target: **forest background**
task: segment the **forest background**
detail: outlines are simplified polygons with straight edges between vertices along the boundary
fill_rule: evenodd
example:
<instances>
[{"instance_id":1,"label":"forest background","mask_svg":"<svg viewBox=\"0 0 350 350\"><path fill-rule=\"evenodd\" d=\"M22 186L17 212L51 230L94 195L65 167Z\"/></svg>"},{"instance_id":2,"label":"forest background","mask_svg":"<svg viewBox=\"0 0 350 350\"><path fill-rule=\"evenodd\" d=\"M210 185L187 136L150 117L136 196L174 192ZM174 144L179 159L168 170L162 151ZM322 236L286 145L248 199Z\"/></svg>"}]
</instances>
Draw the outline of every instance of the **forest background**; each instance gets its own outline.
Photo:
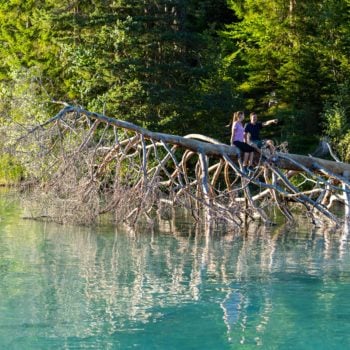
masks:
<instances>
[{"instance_id":1,"label":"forest background","mask_svg":"<svg viewBox=\"0 0 350 350\"><path fill-rule=\"evenodd\" d=\"M80 105L89 110L134 123L152 130L182 135L194 132L213 137L225 143L229 142L230 130L227 126L234 110L256 111L261 119L278 118L280 123L267 129L264 134L277 142L288 141L290 151L296 153L309 153L321 137L328 136L342 161L350 161L350 119L348 115L350 104L350 0L101 0L97 1L87 0L8 0L0 2L0 177L3 182L14 182L26 176L26 166L20 156L8 153L8 144L29 126L49 119L62 107L53 100Z\"/></svg>"}]
</instances>

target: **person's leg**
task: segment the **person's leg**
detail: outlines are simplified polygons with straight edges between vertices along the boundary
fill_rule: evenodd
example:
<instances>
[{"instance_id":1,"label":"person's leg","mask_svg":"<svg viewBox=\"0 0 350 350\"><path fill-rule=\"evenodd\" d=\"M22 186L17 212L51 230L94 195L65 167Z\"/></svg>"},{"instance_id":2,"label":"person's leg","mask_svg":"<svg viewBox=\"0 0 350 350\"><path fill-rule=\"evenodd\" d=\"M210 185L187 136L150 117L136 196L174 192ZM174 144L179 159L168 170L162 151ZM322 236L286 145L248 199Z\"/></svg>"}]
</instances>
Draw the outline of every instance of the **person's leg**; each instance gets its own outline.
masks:
<instances>
[{"instance_id":1,"label":"person's leg","mask_svg":"<svg viewBox=\"0 0 350 350\"><path fill-rule=\"evenodd\" d=\"M249 156L248 161L248 166L253 166L253 164L254 152L250 152L248 158Z\"/></svg>"},{"instance_id":2,"label":"person's leg","mask_svg":"<svg viewBox=\"0 0 350 350\"><path fill-rule=\"evenodd\" d=\"M248 162L249 156L250 153L245 152L243 155L243 167L247 167L248 166Z\"/></svg>"}]
</instances>

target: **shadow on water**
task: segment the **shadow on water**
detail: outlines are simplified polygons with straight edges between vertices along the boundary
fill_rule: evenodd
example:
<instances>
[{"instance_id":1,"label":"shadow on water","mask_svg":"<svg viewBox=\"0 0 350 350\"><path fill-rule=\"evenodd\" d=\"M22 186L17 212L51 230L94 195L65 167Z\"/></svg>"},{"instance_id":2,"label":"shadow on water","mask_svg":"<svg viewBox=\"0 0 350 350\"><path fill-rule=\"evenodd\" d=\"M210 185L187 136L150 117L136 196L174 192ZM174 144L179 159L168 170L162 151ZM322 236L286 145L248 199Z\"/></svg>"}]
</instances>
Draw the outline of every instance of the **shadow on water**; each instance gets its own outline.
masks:
<instances>
[{"instance_id":1,"label":"shadow on water","mask_svg":"<svg viewBox=\"0 0 350 350\"><path fill-rule=\"evenodd\" d=\"M93 228L66 226L23 220L17 205L0 204L0 283L0 344L7 349L85 348L104 349L227 349L265 347L271 349L324 349L350 345L350 325L347 320L350 312L350 251L348 230L315 229L301 220L297 226L263 227L253 223L245 232L239 233L216 227L195 225L182 214L174 220L160 220L156 226L135 231L123 227L103 226Z\"/></svg>"}]
</instances>

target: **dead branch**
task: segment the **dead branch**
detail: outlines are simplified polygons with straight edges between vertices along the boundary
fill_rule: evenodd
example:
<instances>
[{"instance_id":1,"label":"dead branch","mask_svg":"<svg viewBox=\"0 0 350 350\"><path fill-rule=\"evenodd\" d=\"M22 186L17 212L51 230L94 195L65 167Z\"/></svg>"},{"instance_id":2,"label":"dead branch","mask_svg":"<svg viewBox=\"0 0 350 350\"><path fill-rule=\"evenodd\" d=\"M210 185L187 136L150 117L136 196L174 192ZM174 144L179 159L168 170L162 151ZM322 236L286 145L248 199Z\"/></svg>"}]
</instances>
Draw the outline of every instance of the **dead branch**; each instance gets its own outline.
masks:
<instances>
[{"instance_id":1,"label":"dead branch","mask_svg":"<svg viewBox=\"0 0 350 350\"><path fill-rule=\"evenodd\" d=\"M329 210L329 197L342 198L348 206L350 190L350 164L329 161L318 158L278 152L272 155L260 152L256 154L256 171L247 175L240 165L240 152L236 147L223 144L216 140L203 135L193 134L184 137L150 131L128 122L93 113L79 107L66 106L52 118L33 128L17 140L18 149L31 138L33 143L39 144L38 149L50 150L33 155L33 162L39 162L47 174L39 183L38 189L46 195L44 217L49 216L60 222L77 221L87 223L95 221L103 214L112 213L116 220L134 224L143 218L152 221L152 213L164 204L185 207L192 212L196 220L203 216L206 220L222 220L239 227L243 213L253 219L259 217L263 223L268 224L272 221L266 208L276 206L288 221L293 221L293 203L301 203L314 222L316 215L337 225L342 220ZM292 182L290 174L283 170L305 174L305 181L298 185ZM306 184L310 189L302 189Z\"/></svg>"}]
</instances>

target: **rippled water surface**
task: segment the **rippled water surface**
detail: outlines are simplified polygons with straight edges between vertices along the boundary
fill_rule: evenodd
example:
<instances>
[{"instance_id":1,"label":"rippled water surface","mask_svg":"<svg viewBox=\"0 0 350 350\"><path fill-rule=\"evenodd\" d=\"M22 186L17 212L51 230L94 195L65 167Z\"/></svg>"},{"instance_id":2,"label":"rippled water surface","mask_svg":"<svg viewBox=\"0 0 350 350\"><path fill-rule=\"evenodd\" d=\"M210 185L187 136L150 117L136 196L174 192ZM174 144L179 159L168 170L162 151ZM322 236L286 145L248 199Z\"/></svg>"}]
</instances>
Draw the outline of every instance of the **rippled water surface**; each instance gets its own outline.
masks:
<instances>
[{"instance_id":1,"label":"rippled water surface","mask_svg":"<svg viewBox=\"0 0 350 350\"><path fill-rule=\"evenodd\" d=\"M270 230L254 227L246 234L235 235L222 229L208 235L203 228L196 228L180 218L177 223L165 221L155 230L146 229L136 232L111 227L93 228L69 227L20 219L22 214L18 206L5 199L0 201L0 349L254 349L350 349L350 245L346 234L311 228L307 224L298 229L281 227Z\"/></svg>"}]
</instances>

